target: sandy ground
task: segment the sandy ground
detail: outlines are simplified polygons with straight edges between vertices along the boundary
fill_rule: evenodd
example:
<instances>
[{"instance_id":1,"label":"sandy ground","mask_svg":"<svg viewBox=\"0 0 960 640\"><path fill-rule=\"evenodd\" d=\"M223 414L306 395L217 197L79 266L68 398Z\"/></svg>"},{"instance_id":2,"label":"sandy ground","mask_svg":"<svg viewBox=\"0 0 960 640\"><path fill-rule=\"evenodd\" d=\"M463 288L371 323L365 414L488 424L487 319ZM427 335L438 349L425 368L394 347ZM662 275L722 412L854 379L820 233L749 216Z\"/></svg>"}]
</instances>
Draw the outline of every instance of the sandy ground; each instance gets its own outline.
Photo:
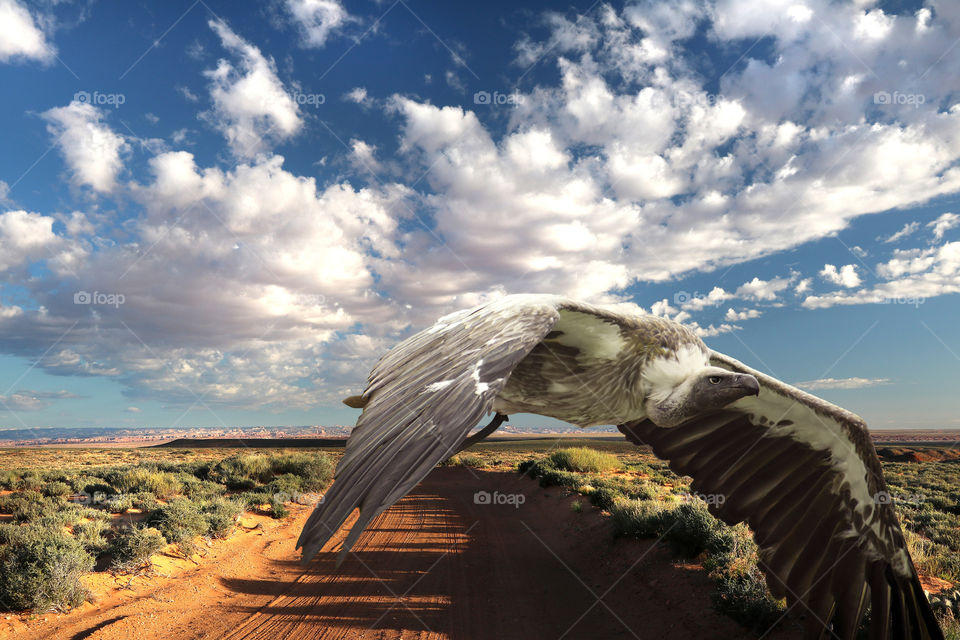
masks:
<instances>
[{"instance_id":1,"label":"sandy ground","mask_svg":"<svg viewBox=\"0 0 960 640\"><path fill-rule=\"evenodd\" d=\"M205 556L196 563L160 555L157 575L133 579L98 577L90 584L98 600L66 615L45 615L32 620L0 615L0 637L61 640L233 638L237 639L469 639L536 640L552 638L743 638L751 635L729 619L715 614L709 607L710 583L697 565L677 563L665 549L651 541L619 540L611 544L609 524L585 502L582 514L569 508L574 499L556 488L544 489L517 474L457 468L437 468L413 493L375 520L340 569L334 568L333 553L325 552L304 571L293 546L309 510L300 507L286 523L248 516L243 523L251 527L205 549ZM524 496L502 504L476 504L476 491L498 492L497 496ZM324 551L335 548L347 531L343 528ZM792 638L800 635L781 631L765 638Z\"/></svg>"}]
</instances>

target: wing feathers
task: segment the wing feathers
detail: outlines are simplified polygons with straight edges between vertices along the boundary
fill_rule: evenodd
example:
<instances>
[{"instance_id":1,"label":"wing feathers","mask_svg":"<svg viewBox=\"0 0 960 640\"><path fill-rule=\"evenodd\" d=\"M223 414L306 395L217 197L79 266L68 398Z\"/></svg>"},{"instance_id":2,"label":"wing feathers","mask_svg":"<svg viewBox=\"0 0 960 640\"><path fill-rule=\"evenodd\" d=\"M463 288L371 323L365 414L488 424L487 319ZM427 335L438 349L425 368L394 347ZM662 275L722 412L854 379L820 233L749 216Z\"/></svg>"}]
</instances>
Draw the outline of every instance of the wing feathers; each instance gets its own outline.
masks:
<instances>
[{"instance_id":1,"label":"wing feathers","mask_svg":"<svg viewBox=\"0 0 960 640\"><path fill-rule=\"evenodd\" d=\"M455 452L471 430L492 408L493 402L518 362L548 333L558 318L557 297L531 296L522 300L504 300L441 318L435 325L405 340L383 356L371 372L368 386L361 398L364 408L336 470L334 483L308 520L296 546L303 548L303 562L307 562L323 547L356 507L361 513L343 544L338 557L338 565L371 520L410 491L440 461Z\"/></svg>"},{"instance_id":2,"label":"wing feathers","mask_svg":"<svg viewBox=\"0 0 960 640\"><path fill-rule=\"evenodd\" d=\"M874 494L885 489L879 463L863 423L856 416L755 371L726 356L713 353L712 364L756 376L761 385L760 395L672 428L660 428L645 420L619 426L633 442L649 444L657 455L668 460L675 473L693 476L692 488L701 493L723 495L725 500L709 504L712 512L731 525L745 520L754 531L760 562L774 597L786 597L791 609L806 616L810 638L832 633L845 640L854 637L872 593L873 613L872 631L877 638L942 639L911 564L907 563L908 574L900 575L905 544L890 505L873 501Z\"/></svg>"}]
</instances>

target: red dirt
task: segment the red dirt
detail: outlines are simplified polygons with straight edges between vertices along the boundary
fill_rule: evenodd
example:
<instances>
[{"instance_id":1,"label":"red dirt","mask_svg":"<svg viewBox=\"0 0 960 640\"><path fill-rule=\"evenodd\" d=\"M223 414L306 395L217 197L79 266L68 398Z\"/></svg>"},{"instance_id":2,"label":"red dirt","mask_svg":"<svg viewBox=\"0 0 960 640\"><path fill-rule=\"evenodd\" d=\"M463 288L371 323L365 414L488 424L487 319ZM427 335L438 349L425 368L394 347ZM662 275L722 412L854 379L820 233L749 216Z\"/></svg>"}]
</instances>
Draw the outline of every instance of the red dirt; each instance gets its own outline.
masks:
<instances>
[{"instance_id":1,"label":"red dirt","mask_svg":"<svg viewBox=\"0 0 960 640\"><path fill-rule=\"evenodd\" d=\"M456 468L437 468L414 492L374 521L340 569L335 569L331 552L347 533L344 528L306 570L301 568L293 545L309 509L297 507L290 522L261 521L265 529L235 534L230 541L213 547L200 565L166 570L177 576L151 578L133 592L115 591L74 613L27 622L0 620L0 638L7 632L19 638L90 640L138 638L152 640L173 638L290 639L494 638L508 640L551 638L743 638L752 635L730 619L713 613L709 604L710 581L697 565L675 562L667 550L651 541L610 540L609 523L585 502L582 514L569 507L575 498L556 488L544 489L517 474ZM476 491L525 496L522 505L474 503ZM798 633L781 631L765 638L798 638Z\"/></svg>"}]
</instances>

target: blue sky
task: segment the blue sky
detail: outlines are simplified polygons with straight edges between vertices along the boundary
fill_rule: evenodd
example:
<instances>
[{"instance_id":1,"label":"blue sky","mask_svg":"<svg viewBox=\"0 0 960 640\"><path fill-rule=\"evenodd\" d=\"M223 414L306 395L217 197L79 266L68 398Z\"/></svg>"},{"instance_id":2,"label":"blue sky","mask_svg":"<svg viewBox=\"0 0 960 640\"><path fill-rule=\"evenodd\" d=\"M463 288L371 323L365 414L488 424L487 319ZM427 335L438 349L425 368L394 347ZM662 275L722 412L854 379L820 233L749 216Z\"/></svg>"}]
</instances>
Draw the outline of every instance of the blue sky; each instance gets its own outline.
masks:
<instances>
[{"instance_id":1,"label":"blue sky","mask_svg":"<svg viewBox=\"0 0 960 640\"><path fill-rule=\"evenodd\" d=\"M710 346L859 413L876 428L960 426L960 332L960 198L959 9L947 3L819 2L472 3L281 0L259 4L207 1L109 3L0 0L0 347L0 428L56 426L197 426L352 423L357 412L338 406L338 398L360 391L368 368L385 349L444 313L512 292L555 292L633 312L663 315L691 324Z\"/></svg>"}]
</instances>

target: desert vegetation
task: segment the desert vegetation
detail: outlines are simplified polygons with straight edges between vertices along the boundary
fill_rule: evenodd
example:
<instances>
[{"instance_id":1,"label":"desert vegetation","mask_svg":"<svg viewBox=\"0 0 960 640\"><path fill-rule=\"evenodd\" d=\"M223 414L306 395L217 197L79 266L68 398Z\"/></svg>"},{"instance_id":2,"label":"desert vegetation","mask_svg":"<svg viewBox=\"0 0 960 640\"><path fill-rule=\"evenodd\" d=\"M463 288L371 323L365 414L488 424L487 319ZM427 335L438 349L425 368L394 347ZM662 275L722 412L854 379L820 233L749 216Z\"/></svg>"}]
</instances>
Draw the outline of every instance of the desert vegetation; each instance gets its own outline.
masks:
<instances>
[{"instance_id":1,"label":"desert vegetation","mask_svg":"<svg viewBox=\"0 0 960 640\"><path fill-rule=\"evenodd\" d=\"M197 540L227 538L241 512L255 510L280 518L287 517L289 501L310 500L310 494L325 489L332 479L335 459L324 452L222 453L196 460L170 453L125 464L91 464L89 457L80 454L66 466L45 467L34 464L0 470L0 604L9 610L62 611L81 604L88 595L79 578L100 563L115 572L142 572L150 569L150 557L164 549L189 557L198 550Z\"/></svg>"},{"instance_id":2,"label":"desert vegetation","mask_svg":"<svg viewBox=\"0 0 960 640\"><path fill-rule=\"evenodd\" d=\"M545 486L560 486L586 497L593 506L609 514L612 535L661 539L680 557L698 559L713 581L712 606L758 634L785 620L785 603L771 596L757 562L757 548L749 529L743 523L732 528L713 517L706 506L710 497L691 494L688 478L676 476L665 463L651 456L638 459L636 450L617 456L616 447L607 446L608 452L577 447L560 449L518 462L517 469ZM960 639L960 592L956 591L960 576L960 466L952 462L888 462L883 464L890 489L889 499L896 504L916 564L920 573L941 587L930 598L948 638ZM473 456L484 458L481 446Z\"/></svg>"}]
</instances>

